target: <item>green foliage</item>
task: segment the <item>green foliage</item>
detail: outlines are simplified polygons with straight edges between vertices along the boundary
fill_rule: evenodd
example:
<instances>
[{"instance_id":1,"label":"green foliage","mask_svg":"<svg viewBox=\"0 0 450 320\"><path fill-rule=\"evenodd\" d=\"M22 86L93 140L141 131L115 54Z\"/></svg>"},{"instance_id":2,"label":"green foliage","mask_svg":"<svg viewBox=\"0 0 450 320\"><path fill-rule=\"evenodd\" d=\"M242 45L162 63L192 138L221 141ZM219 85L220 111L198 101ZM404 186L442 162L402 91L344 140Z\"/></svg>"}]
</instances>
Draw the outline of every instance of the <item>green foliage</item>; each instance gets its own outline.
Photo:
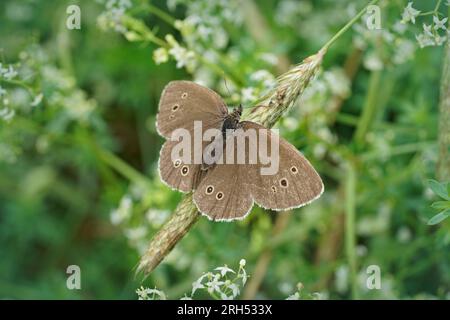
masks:
<instances>
[{"instance_id":1,"label":"green foliage","mask_svg":"<svg viewBox=\"0 0 450 320\"><path fill-rule=\"evenodd\" d=\"M245 259L250 282L263 274L256 298L315 298L317 292L321 298L449 299L450 263L449 184L428 180L436 176L439 88L442 67L443 29L436 29L428 36L422 25L437 26L432 17L447 18L449 9L443 1L414 1L412 6L424 14L416 16L405 1L380 1L383 29L369 32L363 18L335 41L324 57L323 68L287 116L277 124L283 136L304 153L324 179L325 194L312 204L289 213L288 222L276 233L277 222L284 213L274 213L255 207L247 219L234 223L213 223L203 217L167 258L143 283L133 279L135 268L150 239L169 217L182 196L160 182L156 168L162 139L155 131L155 117L161 90L172 79L194 80L219 92L231 106L242 102L246 109L273 87L276 77L306 57L315 53L366 5L366 1L305 1L283 0L257 1L167 1L125 0L77 1L81 9L81 30L68 30L65 26L67 1L0 1L0 298L117 298L136 299L136 289L142 286L163 291L169 299L182 297L207 270ZM66 289L66 267L73 264L80 265L82 290ZM370 291L366 286L368 265L380 266L382 289ZM198 292L200 298L211 298L206 289ZM270 256L267 268L261 268L261 261ZM402 25L402 13L409 21ZM140 291L154 296L156 291ZM239 289L244 293L249 283Z\"/></svg>"},{"instance_id":2,"label":"green foliage","mask_svg":"<svg viewBox=\"0 0 450 320\"><path fill-rule=\"evenodd\" d=\"M431 207L435 209L441 211L431 218L428 222L429 225L433 225L437 224L441 222L450 216L450 183L440 183L434 180L428 180L429 186L435 194L445 200L443 201L437 201L432 203Z\"/></svg>"}]
</instances>

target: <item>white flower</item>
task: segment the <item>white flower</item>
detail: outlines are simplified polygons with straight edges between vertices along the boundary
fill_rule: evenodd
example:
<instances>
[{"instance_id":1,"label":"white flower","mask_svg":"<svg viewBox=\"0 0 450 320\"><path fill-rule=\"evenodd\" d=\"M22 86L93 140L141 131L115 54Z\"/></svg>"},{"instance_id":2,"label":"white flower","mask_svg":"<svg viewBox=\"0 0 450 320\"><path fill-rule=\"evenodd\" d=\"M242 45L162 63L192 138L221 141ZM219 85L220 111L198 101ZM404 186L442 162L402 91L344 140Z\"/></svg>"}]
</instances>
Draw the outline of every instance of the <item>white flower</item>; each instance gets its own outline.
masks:
<instances>
[{"instance_id":1,"label":"white flower","mask_svg":"<svg viewBox=\"0 0 450 320\"><path fill-rule=\"evenodd\" d=\"M255 71L250 77L251 80L257 82L262 82L265 87L273 87L276 83L275 77L267 70L263 69L261 70Z\"/></svg>"},{"instance_id":2,"label":"white flower","mask_svg":"<svg viewBox=\"0 0 450 320\"><path fill-rule=\"evenodd\" d=\"M412 237L412 235L410 229L407 227L403 226L398 229L396 236L398 241L402 243L405 243L410 241Z\"/></svg>"},{"instance_id":3,"label":"white flower","mask_svg":"<svg viewBox=\"0 0 450 320\"><path fill-rule=\"evenodd\" d=\"M147 233L147 229L143 226L138 226L140 227L130 228L125 230L124 232L126 237L131 240L134 241L138 240L144 237Z\"/></svg>"},{"instance_id":4,"label":"white flower","mask_svg":"<svg viewBox=\"0 0 450 320\"><path fill-rule=\"evenodd\" d=\"M8 80L12 80L13 78L17 76L18 73L17 72L10 64L8 68L9 69L3 69L3 77Z\"/></svg>"},{"instance_id":5,"label":"white flower","mask_svg":"<svg viewBox=\"0 0 450 320\"><path fill-rule=\"evenodd\" d=\"M113 225L117 225L121 223L129 217L131 216L132 206L132 202L131 198L127 195L123 197L122 198L118 208L113 210L110 215L110 220Z\"/></svg>"},{"instance_id":6,"label":"white flower","mask_svg":"<svg viewBox=\"0 0 450 320\"><path fill-rule=\"evenodd\" d=\"M260 59L267 63L271 65L276 65L278 62L278 58L275 54L269 53L263 53L260 55Z\"/></svg>"},{"instance_id":7,"label":"white flower","mask_svg":"<svg viewBox=\"0 0 450 320\"><path fill-rule=\"evenodd\" d=\"M326 145L322 143L318 143L314 146L313 151L314 157L318 159L323 159L327 151Z\"/></svg>"},{"instance_id":8,"label":"white flower","mask_svg":"<svg viewBox=\"0 0 450 320\"><path fill-rule=\"evenodd\" d=\"M420 13L420 11L413 8L412 6L413 2L409 2L407 6L404 10L402 14L402 22L407 23L405 22L412 21L413 24L415 24L415 19Z\"/></svg>"},{"instance_id":9,"label":"white flower","mask_svg":"<svg viewBox=\"0 0 450 320\"><path fill-rule=\"evenodd\" d=\"M37 95L31 103L31 106L34 107L40 104L43 98L43 94L41 93Z\"/></svg>"},{"instance_id":10,"label":"white flower","mask_svg":"<svg viewBox=\"0 0 450 320\"><path fill-rule=\"evenodd\" d=\"M222 266L224 267L218 267L213 270L220 271L222 277L226 275L227 273L232 272L230 273L235 273L235 271L234 271L228 267L227 266L227 265Z\"/></svg>"},{"instance_id":11,"label":"white flower","mask_svg":"<svg viewBox=\"0 0 450 320\"><path fill-rule=\"evenodd\" d=\"M166 210L160 210L151 208L146 212L145 216L147 220L152 226L156 227L160 227L166 220L170 213L170 211Z\"/></svg>"},{"instance_id":12,"label":"white flower","mask_svg":"<svg viewBox=\"0 0 450 320\"><path fill-rule=\"evenodd\" d=\"M239 276L240 277L242 278L242 283L244 287L247 281L248 277L248 276L245 270L246 269L241 269Z\"/></svg>"},{"instance_id":13,"label":"white flower","mask_svg":"<svg viewBox=\"0 0 450 320\"><path fill-rule=\"evenodd\" d=\"M338 268L335 273L335 282L336 290L340 293L342 293L346 291L348 287L349 277L349 270L347 266L343 265L339 267Z\"/></svg>"},{"instance_id":14,"label":"white flower","mask_svg":"<svg viewBox=\"0 0 450 320\"><path fill-rule=\"evenodd\" d=\"M192 283L192 296L198 289L202 289L206 287L204 285L200 283L199 278L198 280Z\"/></svg>"},{"instance_id":15,"label":"white flower","mask_svg":"<svg viewBox=\"0 0 450 320\"><path fill-rule=\"evenodd\" d=\"M429 46L434 46L435 44L434 40L428 36L424 34L415 35L420 47L423 48Z\"/></svg>"},{"instance_id":16,"label":"white flower","mask_svg":"<svg viewBox=\"0 0 450 320\"><path fill-rule=\"evenodd\" d=\"M400 21L398 21L394 24L393 29L394 31L400 34L402 34L406 31L407 27L405 24Z\"/></svg>"},{"instance_id":17,"label":"white flower","mask_svg":"<svg viewBox=\"0 0 450 320\"><path fill-rule=\"evenodd\" d=\"M7 108L4 108L0 110L0 118L7 122L11 121L14 116L15 116L15 110Z\"/></svg>"},{"instance_id":18,"label":"white flower","mask_svg":"<svg viewBox=\"0 0 450 320\"><path fill-rule=\"evenodd\" d=\"M169 57L168 58L168 53L166 49L161 47L161 48L156 49L153 53L153 59L157 65L158 64L159 64L167 62Z\"/></svg>"},{"instance_id":19,"label":"white flower","mask_svg":"<svg viewBox=\"0 0 450 320\"><path fill-rule=\"evenodd\" d=\"M233 298L237 297L240 293L239 287L236 284L232 283L228 285L228 288L232 290L232 296Z\"/></svg>"},{"instance_id":20,"label":"white flower","mask_svg":"<svg viewBox=\"0 0 450 320\"><path fill-rule=\"evenodd\" d=\"M373 53L369 53L365 59L364 60L364 66L369 70L375 71L378 70L382 70L384 66L383 62L379 56L377 54Z\"/></svg>"},{"instance_id":21,"label":"white flower","mask_svg":"<svg viewBox=\"0 0 450 320\"><path fill-rule=\"evenodd\" d=\"M241 91L241 98L243 102L244 103L249 102L253 102L256 98L255 89L251 87L246 87L248 88L243 88Z\"/></svg>"},{"instance_id":22,"label":"white flower","mask_svg":"<svg viewBox=\"0 0 450 320\"><path fill-rule=\"evenodd\" d=\"M223 49L228 44L229 38L228 33L222 28L217 28L214 32L214 36L212 39L214 44L216 48Z\"/></svg>"},{"instance_id":23,"label":"white flower","mask_svg":"<svg viewBox=\"0 0 450 320\"><path fill-rule=\"evenodd\" d=\"M181 68L185 66L188 67L192 66L195 56L194 52L190 51L185 48L178 45L176 45L169 50L169 54L171 54L177 62L176 66L177 68Z\"/></svg>"},{"instance_id":24,"label":"white flower","mask_svg":"<svg viewBox=\"0 0 450 320\"><path fill-rule=\"evenodd\" d=\"M442 29L445 30L447 29L445 25L448 19L447 17L446 17L441 20L436 16L433 16L434 28L436 30Z\"/></svg>"},{"instance_id":25,"label":"white flower","mask_svg":"<svg viewBox=\"0 0 450 320\"><path fill-rule=\"evenodd\" d=\"M432 26L430 25L426 25L424 22L423 26L424 34L430 37L433 37L434 36L431 30Z\"/></svg>"},{"instance_id":26,"label":"white flower","mask_svg":"<svg viewBox=\"0 0 450 320\"><path fill-rule=\"evenodd\" d=\"M300 300L300 296L299 292L297 292L289 296L287 296L289 297L285 299L288 300Z\"/></svg>"},{"instance_id":27,"label":"white flower","mask_svg":"<svg viewBox=\"0 0 450 320\"><path fill-rule=\"evenodd\" d=\"M200 36L203 40L207 40L209 37L213 32L214 31L210 28L202 24L200 26L199 24L197 31Z\"/></svg>"},{"instance_id":28,"label":"white flower","mask_svg":"<svg viewBox=\"0 0 450 320\"><path fill-rule=\"evenodd\" d=\"M241 259L239 263L240 268L243 268L246 264L246 260L245 259Z\"/></svg>"},{"instance_id":29,"label":"white flower","mask_svg":"<svg viewBox=\"0 0 450 320\"><path fill-rule=\"evenodd\" d=\"M228 296L224 293L222 292L220 295L222 300L233 300L233 296Z\"/></svg>"},{"instance_id":30,"label":"white flower","mask_svg":"<svg viewBox=\"0 0 450 320\"><path fill-rule=\"evenodd\" d=\"M201 283L203 279L206 275L206 274L202 276L194 282L192 284L192 289L191 296L193 296L195 292L199 289L201 289L205 288L203 284Z\"/></svg>"},{"instance_id":31,"label":"white flower","mask_svg":"<svg viewBox=\"0 0 450 320\"><path fill-rule=\"evenodd\" d=\"M209 293L214 293L212 292L217 291L218 293L222 293L220 287L220 286L224 284L224 282L223 281L219 281L219 277L220 277L218 274L214 276L213 279L206 283L207 289Z\"/></svg>"},{"instance_id":32,"label":"white flower","mask_svg":"<svg viewBox=\"0 0 450 320\"><path fill-rule=\"evenodd\" d=\"M438 46L442 45L447 39L447 37L437 35L434 39L435 40L435 44Z\"/></svg>"},{"instance_id":33,"label":"white flower","mask_svg":"<svg viewBox=\"0 0 450 320\"><path fill-rule=\"evenodd\" d=\"M153 289L145 288L142 286L136 290L136 292L138 295L138 300L154 300L154 299L157 295L160 299L161 300L166 300L166 296L164 292L156 289L157 288ZM149 297L149 295L152 295L152 297Z\"/></svg>"},{"instance_id":34,"label":"white flower","mask_svg":"<svg viewBox=\"0 0 450 320\"><path fill-rule=\"evenodd\" d=\"M139 300L146 300L147 298L147 289L142 286L140 288L136 289L136 293L138 294L139 298Z\"/></svg>"}]
</instances>

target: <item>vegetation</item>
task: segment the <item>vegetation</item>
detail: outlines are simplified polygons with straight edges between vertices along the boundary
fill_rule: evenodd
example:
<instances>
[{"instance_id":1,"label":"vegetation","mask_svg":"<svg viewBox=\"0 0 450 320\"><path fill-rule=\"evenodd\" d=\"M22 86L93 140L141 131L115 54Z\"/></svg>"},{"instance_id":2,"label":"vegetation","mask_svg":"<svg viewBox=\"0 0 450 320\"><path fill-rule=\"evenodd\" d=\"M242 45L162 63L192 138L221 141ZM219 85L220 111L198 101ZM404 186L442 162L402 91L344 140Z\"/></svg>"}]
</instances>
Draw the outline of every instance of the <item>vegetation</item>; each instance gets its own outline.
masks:
<instances>
[{"instance_id":1,"label":"vegetation","mask_svg":"<svg viewBox=\"0 0 450 320\"><path fill-rule=\"evenodd\" d=\"M89 299L224 298L319 299L450 299L450 86L449 1L391 0L371 1L376 6L366 11L369 1L291 0L244 1L172 0L78 0L82 28L71 30L66 23L73 13L67 1L0 1L0 247L0 298ZM218 91L230 106L242 103L247 110L261 102L283 82L298 90L289 112L259 118L269 126L275 125L284 137L305 154L325 181L325 194L311 205L285 213L268 212L256 206L245 220L233 223L216 223L195 216L188 197L171 190L158 179L157 162L163 140L155 130L155 117L162 88L175 78L192 80ZM134 272L152 240L183 207L191 210L189 223L183 225L186 235L141 283ZM66 285L69 265L79 265L81 272L81 290L69 290ZM368 287L369 265L380 268L381 289ZM369 27L375 23L378 7L381 29Z\"/></svg>"}]
</instances>

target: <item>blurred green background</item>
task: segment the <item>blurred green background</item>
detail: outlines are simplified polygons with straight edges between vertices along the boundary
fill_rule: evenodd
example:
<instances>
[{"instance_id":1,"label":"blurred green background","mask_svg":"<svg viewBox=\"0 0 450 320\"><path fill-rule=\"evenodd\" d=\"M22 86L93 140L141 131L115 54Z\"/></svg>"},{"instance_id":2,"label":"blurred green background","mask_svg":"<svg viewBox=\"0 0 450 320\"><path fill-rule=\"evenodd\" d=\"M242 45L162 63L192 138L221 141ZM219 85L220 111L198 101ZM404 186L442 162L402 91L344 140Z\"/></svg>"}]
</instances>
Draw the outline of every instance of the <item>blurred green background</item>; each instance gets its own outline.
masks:
<instances>
[{"instance_id":1,"label":"blurred green background","mask_svg":"<svg viewBox=\"0 0 450 320\"><path fill-rule=\"evenodd\" d=\"M364 1L329 0L311 1L275 0L259 1L148 1L130 0L70 1L4 0L0 2L0 168L0 299L135 299L140 282L134 278L134 270L149 241L175 208L182 195L164 186L158 179L157 162L162 139L155 131L155 117L161 90L170 80L192 79L219 92L231 106L242 102L246 108L274 85L276 77L318 50L368 2ZM164 290L168 297L176 299L191 291L192 283L204 273L225 264L235 269L244 258L249 279L241 291L247 297L283 299L296 291L298 282L303 284L301 298L308 298L312 292L329 299L397 299L450 298L450 225L448 219L432 226L426 222L438 212L430 206L440 198L428 187L428 178L446 182L450 177L436 174L438 158L440 81L443 67L446 30L433 28L431 36L424 31L423 24L435 26L434 15L441 19L448 16L448 6L440 1L414 1L413 7L425 14L401 23L407 1L380 1L382 30L368 30L363 18L334 43L324 58L322 69L292 111L277 124L281 134L307 156L325 181L325 194L311 205L284 215L255 208L247 219L233 223L213 223L202 217L164 262L144 281L143 286ZM380 266L382 287L379 291L366 288L367 266ZM67 6L75 4L81 9L81 30L66 28ZM81 290L68 290L66 267L77 264L81 270ZM206 290L197 297L211 298Z\"/></svg>"}]
</instances>

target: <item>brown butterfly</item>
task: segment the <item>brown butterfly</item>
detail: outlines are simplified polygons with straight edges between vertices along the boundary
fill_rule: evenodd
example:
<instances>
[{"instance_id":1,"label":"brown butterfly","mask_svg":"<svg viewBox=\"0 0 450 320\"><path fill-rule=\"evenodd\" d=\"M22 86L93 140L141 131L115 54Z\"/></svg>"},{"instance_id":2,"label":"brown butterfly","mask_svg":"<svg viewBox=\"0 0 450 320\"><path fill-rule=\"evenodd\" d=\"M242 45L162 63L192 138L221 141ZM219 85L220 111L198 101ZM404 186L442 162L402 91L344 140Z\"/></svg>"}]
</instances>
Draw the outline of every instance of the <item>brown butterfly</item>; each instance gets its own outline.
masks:
<instances>
[{"instance_id":1,"label":"brown butterfly","mask_svg":"<svg viewBox=\"0 0 450 320\"><path fill-rule=\"evenodd\" d=\"M320 177L304 156L293 146L270 130L254 122L240 120L242 108L236 108L230 114L225 103L217 93L190 81L172 81L162 91L157 118L157 129L160 135L167 139L160 152L159 171L162 181L172 188L184 192L194 191L193 199L199 211L210 219L218 221L228 221L245 218L255 202L262 207L274 210L285 210L300 207L309 203L316 199L322 194L324 187ZM191 150L198 149L204 150L211 146L216 140L204 141L196 145L194 140L195 122L201 121L203 131L214 128L223 134L216 137L218 142L223 139L223 151L219 150L223 157L230 155L235 161L240 153L244 153L245 163L237 161L231 163L218 161L211 164L205 164L203 158L200 163L185 161L173 157L173 150L179 142L171 139L175 130L183 129L191 134ZM269 149L279 140L278 170L272 174L262 174L263 163L259 161L255 162L248 161L252 152L260 153L262 149L260 145L252 145L248 138L250 131L259 132L262 139L266 139ZM244 149L238 151L238 143L230 143L239 140L248 142Z\"/></svg>"}]
</instances>

